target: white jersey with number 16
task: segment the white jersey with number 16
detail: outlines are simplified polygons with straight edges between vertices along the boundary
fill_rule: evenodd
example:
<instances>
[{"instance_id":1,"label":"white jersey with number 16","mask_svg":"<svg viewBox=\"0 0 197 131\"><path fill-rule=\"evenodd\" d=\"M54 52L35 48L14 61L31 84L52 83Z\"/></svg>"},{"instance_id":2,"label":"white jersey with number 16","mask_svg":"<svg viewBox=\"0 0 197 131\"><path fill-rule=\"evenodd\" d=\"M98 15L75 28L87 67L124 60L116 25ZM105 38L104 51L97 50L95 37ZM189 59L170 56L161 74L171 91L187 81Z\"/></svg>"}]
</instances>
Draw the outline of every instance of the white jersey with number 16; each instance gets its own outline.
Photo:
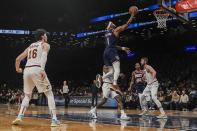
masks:
<instances>
[{"instance_id":1,"label":"white jersey with number 16","mask_svg":"<svg viewBox=\"0 0 197 131\"><path fill-rule=\"evenodd\" d=\"M43 50L42 43L43 42L37 42L33 43L29 46L27 50L28 50L28 53L26 66L36 66L34 65L39 66L41 65L41 58Z\"/></svg>"}]
</instances>

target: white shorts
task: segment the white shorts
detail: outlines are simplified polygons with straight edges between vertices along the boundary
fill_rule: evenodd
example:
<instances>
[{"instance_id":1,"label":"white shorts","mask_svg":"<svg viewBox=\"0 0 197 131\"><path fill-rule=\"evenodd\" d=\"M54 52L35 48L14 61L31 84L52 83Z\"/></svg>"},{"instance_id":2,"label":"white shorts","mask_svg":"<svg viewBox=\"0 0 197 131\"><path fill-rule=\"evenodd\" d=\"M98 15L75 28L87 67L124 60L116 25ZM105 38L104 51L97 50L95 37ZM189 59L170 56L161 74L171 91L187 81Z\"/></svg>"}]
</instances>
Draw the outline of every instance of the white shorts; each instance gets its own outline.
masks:
<instances>
[{"instance_id":1,"label":"white shorts","mask_svg":"<svg viewBox=\"0 0 197 131\"><path fill-rule=\"evenodd\" d=\"M149 85L147 85L143 92L143 95L147 97L147 100L149 98L150 100L150 96L157 96L158 89L159 85L158 81L155 82Z\"/></svg>"},{"instance_id":2,"label":"white shorts","mask_svg":"<svg viewBox=\"0 0 197 131\"><path fill-rule=\"evenodd\" d=\"M24 71L23 75L24 87L24 93L28 94L32 94L32 92L34 88L35 87L36 87L39 93L47 92L48 91L52 89L52 88L47 76L46 76L44 80L41 79L41 74L40 74L42 70L41 69L40 67L27 67L29 68L25 68Z\"/></svg>"},{"instance_id":3,"label":"white shorts","mask_svg":"<svg viewBox=\"0 0 197 131\"><path fill-rule=\"evenodd\" d=\"M113 85L109 83L103 83L102 87L103 97L104 98L115 98L117 96L119 95L114 91L111 91L110 87Z\"/></svg>"}]
</instances>

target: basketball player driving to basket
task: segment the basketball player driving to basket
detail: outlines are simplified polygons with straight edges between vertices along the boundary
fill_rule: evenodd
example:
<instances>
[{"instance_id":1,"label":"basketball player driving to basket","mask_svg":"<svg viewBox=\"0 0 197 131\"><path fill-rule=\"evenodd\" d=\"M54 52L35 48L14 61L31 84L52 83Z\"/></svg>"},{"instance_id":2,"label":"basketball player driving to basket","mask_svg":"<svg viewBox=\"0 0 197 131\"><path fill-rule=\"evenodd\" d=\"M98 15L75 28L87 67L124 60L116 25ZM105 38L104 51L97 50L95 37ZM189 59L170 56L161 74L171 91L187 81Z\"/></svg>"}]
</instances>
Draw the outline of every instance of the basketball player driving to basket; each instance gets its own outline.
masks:
<instances>
[{"instance_id":1,"label":"basketball player driving to basket","mask_svg":"<svg viewBox=\"0 0 197 131\"><path fill-rule=\"evenodd\" d=\"M60 125L60 123L57 119L56 114L56 107L53 94L51 85L47 76L45 72L45 67L47 60L47 56L50 49L50 45L47 42L47 32L43 29L37 29L35 35L37 42L33 43L22 53L16 58L15 66L17 74L18 73L23 73L24 91L25 96L22 102L19 113L17 117L12 123L13 125L17 125L21 123L24 116L24 114L26 110L29 105L29 101L31 100L32 92L35 86L36 86L37 89L39 93L43 93L45 94L47 99L48 99L48 103L49 109L52 115L51 127L55 127ZM20 64L23 59L24 59L27 58L27 62L24 71L20 68Z\"/></svg>"},{"instance_id":2,"label":"basketball player driving to basket","mask_svg":"<svg viewBox=\"0 0 197 131\"><path fill-rule=\"evenodd\" d=\"M113 86L111 86L111 90L113 90L117 92L118 94L122 95L122 93L119 88L117 84L117 82L120 72L120 61L119 57L118 52L117 50L121 50L127 52L125 53L129 53L130 51L130 49L126 47L123 47L117 46L118 41L120 33L127 29L129 25L133 20L135 15L137 14L138 10L139 9L135 6L131 6L129 9L129 12L131 15L129 19L126 23L127 24L122 25L117 27L114 23L110 22L109 23L106 29L107 29L105 36L105 43L106 45L103 56L104 60L104 65L110 67L109 72L105 75L101 78L104 79L105 79L105 76L107 76L109 74L113 74Z\"/></svg>"}]
</instances>

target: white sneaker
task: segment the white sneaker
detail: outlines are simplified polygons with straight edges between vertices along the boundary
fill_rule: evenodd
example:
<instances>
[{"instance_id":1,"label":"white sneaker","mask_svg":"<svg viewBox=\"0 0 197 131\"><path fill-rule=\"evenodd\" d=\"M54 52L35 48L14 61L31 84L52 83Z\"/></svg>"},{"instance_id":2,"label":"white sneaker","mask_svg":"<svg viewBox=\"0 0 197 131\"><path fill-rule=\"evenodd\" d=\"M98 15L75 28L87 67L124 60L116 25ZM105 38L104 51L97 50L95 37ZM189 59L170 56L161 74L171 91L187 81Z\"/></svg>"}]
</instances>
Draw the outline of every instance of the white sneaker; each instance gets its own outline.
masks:
<instances>
[{"instance_id":1,"label":"white sneaker","mask_svg":"<svg viewBox=\"0 0 197 131\"><path fill-rule=\"evenodd\" d=\"M97 119L96 110L96 108L94 108L89 111L89 112L93 119Z\"/></svg>"},{"instance_id":2,"label":"white sneaker","mask_svg":"<svg viewBox=\"0 0 197 131\"><path fill-rule=\"evenodd\" d=\"M96 131L96 124L97 120L95 119L94 119L89 122L89 126L94 130L92 131Z\"/></svg>"},{"instance_id":3,"label":"white sneaker","mask_svg":"<svg viewBox=\"0 0 197 131\"><path fill-rule=\"evenodd\" d=\"M142 115L140 116L144 115L148 115L149 111L147 110L143 110L143 112L138 115Z\"/></svg>"},{"instance_id":4,"label":"white sneaker","mask_svg":"<svg viewBox=\"0 0 197 131\"><path fill-rule=\"evenodd\" d=\"M167 115L165 114L160 114L160 115L156 117L159 119L167 119Z\"/></svg>"},{"instance_id":5,"label":"white sneaker","mask_svg":"<svg viewBox=\"0 0 197 131\"><path fill-rule=\"evenodd\" d=\"M126 113L125 113L121 114L121 115L120 119L123 120L129 120L131 118L127 116Z\"/></svg>"}]
</instances>

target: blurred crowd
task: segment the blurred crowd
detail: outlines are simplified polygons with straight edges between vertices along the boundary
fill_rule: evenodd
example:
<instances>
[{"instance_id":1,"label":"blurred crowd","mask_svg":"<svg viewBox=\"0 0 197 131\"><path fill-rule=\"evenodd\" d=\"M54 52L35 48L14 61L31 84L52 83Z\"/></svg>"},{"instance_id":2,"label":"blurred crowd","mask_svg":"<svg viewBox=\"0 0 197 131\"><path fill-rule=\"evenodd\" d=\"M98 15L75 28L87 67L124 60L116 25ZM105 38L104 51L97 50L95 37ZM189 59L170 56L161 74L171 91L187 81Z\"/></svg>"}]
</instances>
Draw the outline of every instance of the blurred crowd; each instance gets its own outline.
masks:
<instances>
[{"instance_id":1,"label":"blurred crowd","mask_svg":"<svg viewBox=\"0 0 197 131\"><path fill-rule=\"evenodd\" d=\"M14 103L19 104L23 98L23 95L21 94L23 94L21 90L18 89L12 90L13 89L3 88L3 90L1 86L0 97L0 103L4 103L5 104L9 102L10 103Z\"/></svg>"},{"instance_id":2,"label":"blurred crowd","mask_svg":"<svg viewBox=\"0 0 197 131\"><path fill-rule=\"evenodd\" d=\"M158 93L158 97L159 101L163 104L164 109L177 110L191 110L196 108L197 102L197 83L194 81L183 81L175 85L174 85L172 81L171 81L167 79L162 81L161 80ZM132 91L133 92L128 92L126 87L127 87L126 81L130 82L128 81L123 73L120 78L119 83L122 88L124 92L123 101L125 108L130 109L140 109L140 107L138 95L134 87ZM12 89L8 87L4 84L4 85L0 87L1 88L0 93L0 103L7 104L7 103L12 104L20 104L24 96L22 89ZM79 82L78 84L74 83L74 84L70 81L68 82L69 88L69 96L90 96L91 98L93 91L94 93L93 87L94 83L88 85L88 82ZM44 94L40 94L35 90L33 94L32 95L32 99L30 103L30 104L34 104L36 105L38 104L38 100L41 99L45 100L45 98ZM59 96L63 95L62 88L62 86L57 87L53 88L53 91L55 96ZM154 109L156 108L152 101L151 102L151 98L149 102L150 109ZM98 97L102 97L102 92L99 88L97 93Z\"/></svg>"}]
</instances>

